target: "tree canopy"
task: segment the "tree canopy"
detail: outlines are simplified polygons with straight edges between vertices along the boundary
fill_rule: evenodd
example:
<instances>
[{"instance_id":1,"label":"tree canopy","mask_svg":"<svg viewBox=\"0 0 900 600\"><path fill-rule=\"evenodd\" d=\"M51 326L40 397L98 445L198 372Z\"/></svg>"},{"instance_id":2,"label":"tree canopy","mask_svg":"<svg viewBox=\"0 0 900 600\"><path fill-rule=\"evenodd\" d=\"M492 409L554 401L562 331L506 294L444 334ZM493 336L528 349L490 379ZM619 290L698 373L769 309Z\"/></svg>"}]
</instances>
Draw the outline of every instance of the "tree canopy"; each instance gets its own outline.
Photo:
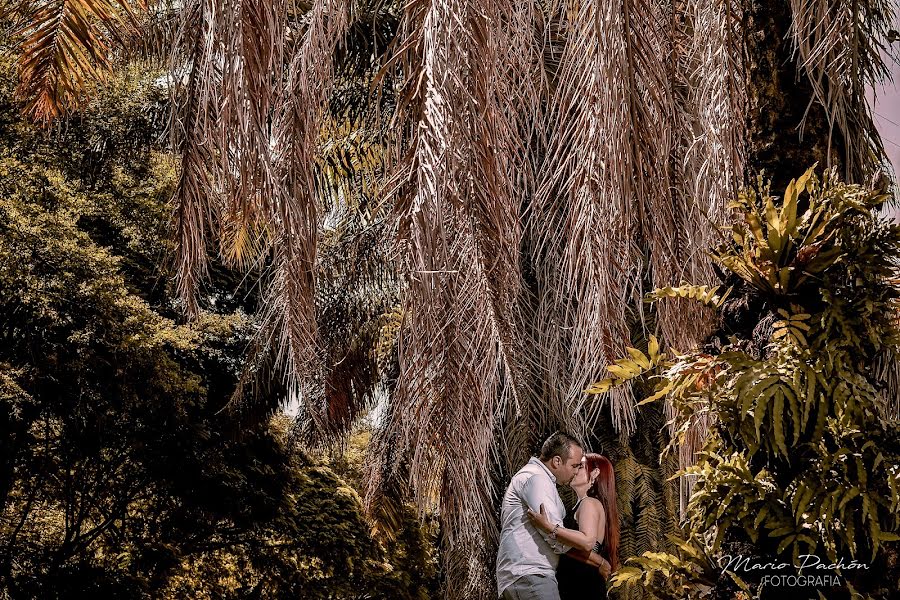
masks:
<instances>
[{"instance_id":1,"label":"tree canopy","mask_svg":"<svg viewBox=\"0 0 900 600\"><path fill-rule=\"evenodd\" d=\"M589 390L635 344L648 351L650 338L686 351L715 330L715 305L687 302L683 279L704 287L694 300L726 275L705 253L725 238L738 191L764 170L779 190L812 163L837 167L848 184L867 184L884 156L863 91L882 76L894 3L889 0L728 0L569 2L335 0L255 2L188 1L143 12L151 39L166 40L171 152L177 157L173 194L176 299L159 312L157 349L185 357L203 347L202 324L223 300L215 281L245 273L253 283L247 323L250 343L229 403L244 425L261 423L285 396L301 404L297 434L308 447L341 446L361 416L381 401L379 426L371 443L366 499L370 509L388 508L391 497L411 495L423 510L438 511L448 598L491 595L490 568L497 537L496 504L505 480L547 432L564 427L620 460L625 487L641 500L622 513L636 530L623 535L654 546L675 517L668 475L674 465L654 456L675 435L682 468L694 461L713 419L694 419L687 437L661 425L677 410L672 396L660 407L637 406L641 384L634 378L599 395ZM122 34L131 6L102 0L34 1L13 34L19 54L20 96L31 100L34 114L50 116L118 59L125 61L134 50ZM644 294L656 287L679 300L647 306ZM203 396L205 365L184 372ZM688 506L691 480L681 479L680 508ZM759 310L759 298L749 293L740 300ZM198 324L175 325L179 312ZM747 310L743 327L763 315Z\"/></svg>"},{"instance_id":2,"label":"tree canopy","mask_svg":"<svg viewBox=\"0 0 900 600\"><path fill-rule=\"evenodd\" d=\"M263 420L255 427L243 428L237 414L225 410L238 379L253 326L246 313L255 300L223 266L215 269L198 321L179 324L166 258L172 251L169 202L178 177L174 160L159 144L168 98L154 83L159 73L136 66L120 73L83 108L58 127L45 131L22 118L13 94L16 73L7 60L0 74L0 387L0 594L15 598L181 598L278 598L301 595L307 598L428 597L436 584L431 536L405 505L390 537L374 536L357 488L317 460L296 451L288 424Z\"/></svg>"}]
</instances>

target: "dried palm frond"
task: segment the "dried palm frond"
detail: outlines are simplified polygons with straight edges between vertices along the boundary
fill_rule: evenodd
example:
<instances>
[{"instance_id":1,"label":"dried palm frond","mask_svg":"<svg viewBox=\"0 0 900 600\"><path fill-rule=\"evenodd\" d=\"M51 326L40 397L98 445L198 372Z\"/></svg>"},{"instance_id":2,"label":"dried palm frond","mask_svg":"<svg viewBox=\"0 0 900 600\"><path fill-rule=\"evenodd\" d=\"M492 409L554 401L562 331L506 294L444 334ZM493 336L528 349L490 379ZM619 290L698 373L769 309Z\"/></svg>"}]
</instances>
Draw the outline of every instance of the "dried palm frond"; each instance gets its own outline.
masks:
<instances>
[{"instance_id":1,"label":"dried palm frond","mask_svg":"<svg viewBox=\"0 0 900 600\"><path fill-rule=\"evenodd\" d=\"M181 27L177 31L171 59L170 89L173 108L171 130L173 147L181 156L180 175L174 202L174 217L178 247L175 262L178 295L187 313L194 317L198 312L197 294L202 280L207 273L209 256L208 240L218 232L218 220L223 211L219 200L223 185L214 169L220 144L216 120L221 99L219 90L223 76L220 61L213 53L219 44L220 28L217 22L217 2L198 1L186 3L182 11ZM231 228L237 237L240 225L235 211Z\"/></svg>"},{"instance_id":2,"label":"dried palm frond","mask_svg":"<svg viewBox=\"0 0 900 600\"><path fill-rule=\"evenodd\" d=\"M384 395L384 381L395 359L391 347L384 352L380 363L376 349L383 341L384 317L397 309L402 286L396 272L393 242L397 230L390 199L380 196L380 185L384 178L386 144L392 135L383 113L392 114L394 98L388 77L378 98L369 93L398 23L398 9L380 0L352 5L345 34L334 51L335 83L328 100L328 109L319 120L318 154L315 162L316 196L321 212L316 270L316 313L324 375L315 400L327 417L324 428L314 429L308 420L299 427L304 443L320 446L342 444L354 423Z\"/></svg>"},{"instance_id":3,"label":"dried palm frond","mask_svg":"<svg viewBox=\"0 0 900 600\"><path fill-rule=\"evenodd\" d=\"M676 257L665 273L658 269L653 284L658 287L684 280L712 283L717 279L705 251L723 241L720 226L729 220L727 205L743 185L744 143L746 135L741 38L741 13L738 2L700 0L684 4L678 18L682 24L674 35L678 63L672 66L677 106L676 117L678 138L675 154L681 162L673 166L674 204L680 208L671 213L676 243L668 254ZM712 311L696 304L676 302L660 306L664 335L671 344L680 348L689 348L710 333L714 318Z\"/></svg>"},{"instance_id":4,"label":"dried palm frond","mask_svg":"<svg viewBox=\"0 0 900 600\"><path fill-rule=\"evenodd\" d=\"M259 329L243 382L248 383L265 374L256 368L267 363L284 376L290 394L307 400L310 417L324 429L326 417L313 401L325 378L320 358L315 305L316 248L320 225L319 174L315 171L321 118L327 108L334 80L332 62L336 48L346 31L350 10L346 3L317 2L303 15L293 3L244 0L236 5L216 0L196 0L185 5L180 37L173 56L176 143L183 157L181 177L176 195L176 219L179 226L178 268L180 297L189 313L196 312L198 290L209 255L208 239L227 237L251 249L250 256L268 256L268 287L259 317ZM234 254L238 246L225 247ZM178 79L187 70L187 81Z\"/></svg>"},{"instance_id":5,"label":"dried palm frond","mask_svg":"<svg viewBox=\"0 0 900 600\"><path fill-rule=\"evenodd\" d=\"M245 207L241 207L240 212L234 213L235 207L226 207L220 218L219 250L218 255L226 266L245 272L259 269L267 256L267 250L271 243L272 227L260 210L259 204L251 203Z\"/></svg>"},{"instance_id":6,"label":"dried palm frond","mask_svg":"<svg viewBox=\"0 0 900 600\"><path fill-rule=\"evenodd\" d=\"M180 0L146 0L146 11L138 15L138 35L132 37L127 45L123 47L117 57L121 62L133 59L145 61L154 67L166 68L170 54L176 43L182 21L182 10L185 3Z\"/></svg>"},{"instance_id":7,"label":"dried palm frond","mask_svg":"<svg viewBox=\"0 0 900 600\"><path fill-rule=\"evenodd\" d=\"M810 102L819 102L825 109L830 129L828 143L830 151L833 131L840 132L844 147L845 179L863 184L886 156L881 138L876 129L871 108L866 98L866 92L874 83L891 78L885 60L892 53L887 40L898 5L892 0L791 0L791 36L798 63L809 79L814 95Z\"/></svg>"},{"instance_id":8,"label":"dried palm frond","mask_svg":"<svg viewBox=\"0 0 900 600\"><path fill-rule=\"evenodd\" d=\"M685 40L677 73L682 90L680 106L687 114L689 144L684 152L685 191L688 199L705 219L706 227L699 234L709 234L715 230L710 225L724 223L730 215L726 210L727 202L736 196L745 183L743 178L746 106L746 92L743 82L741 24L742 12L738 1L696 0L684 5L683 14Z\"/></svg>"},{"instance_id":9,"label":"dried palm frond","mask_svg":"<svg viewBox=\"0 0 900 600\"><path fill-rule=\"evenodd\" d=\"M136 32L135 2L127 0L19 0L7 3L1 8L4 18L14 15L18 16L19 22L12 38L22 38L19 60L20 76L18 95L27 101L27 111L35 120L48 121L58 116L81 99L88 87L105 78L109 71L112 48L121 45Z\"/></svg>"},{"instance_id":10,"label":"dried palm frond","mask_svg":"<svg viewBox=\"0 0 900 600\"><path fill-rule=\"evenodd\" d=\"M399 346L400 372L386 435L409 453L411 487L421 504L437 500L446 544L446 569L466 576L447 581L449 597L465 597L490 588L484 561L472 559L491 552L497 534L493 516L498 490L492 474L496 417L507 405L521 406L520 390L523 386L520 342L514 334L517 303L521 287L518 250L522 234L519 224L523 188L517 184L526 158L521 129L532 103L519 103L513 85L517 62L509 62L510 49L533 37L533 30L521 29L531 23L530 8L503 2L451 1L409 5L400 31L409 53L404 57L408 88L401 101L402 112L415 136L411 139L397 206L401 230L401 260L406 277L403 326Z\"/></svg>"},{"instance_id":11,"label":"dried palm frond","mask_svg":"<svg viewBox=\"0 0 900 600\"><path fill-rule=\"evenodd\" d=\"M345 3L317 2L313 7L287 70L283 101L277 105L273 127L274 164L278 177L275 181L263 179L275 193L272 198L273 220L278 226L280 234L273 245L273 268L276 283L261 312L260 332L276 332L276 372L285 374L288 389L304 399L308 417L319 430L328 430L328 417L323 406L314 400L321 395L324 377L315 307L315 279L319 223L315 163L308 159L317 155L318 127L333 85L332 61L336 45L346 31L350 9Z\"/></svg>"},{"instance_id":12,"label":"dried palm frond","mask_svg":"<svg viewBox=\"0 0 900 600\"><path fill-rule=\"evenodd\" d=\"M573 1L552 15L565 42L559 61L558 81L551 101L548 121L554 124L540 177L541 185L529 213L535 217L528 225L535 231L533 257L540 286L546 290L538 307L538 320L546 342L541 347L563 352L553 363L568 365L565 370L549 365L550 388L557 396L550 404L578 417L589 428L598 423L599 412L585 404L584 390L623 349L629 340L623 306L640 304L644 248L649 246L654 277L669 277L678 233L674 217L679 213L671 193L674 107L668 60L672 53L668 10L648 2L601 3ZM613 425L626 435L634 429L633 400L625 388L611 398Z\"/></svg>"},{"instance_id":13,"label":"dried palm frond","mask_svg":"<svg viewBox=\"0 0 900 600\"><path fill-rule=\"evenodd\" d=\"M315 430L309 421L298 423L302 441L306 444L321 447L343 442L360 416L373 407L384 394L383 381L392 368L395 334L390 331L400 326L399 304L400 284L389 257L392 235L390 223L382 219L366 225L362 216L373 216L373 210L358 205L336 229L328 230L319 250L319 269L316 296L317 321L325 373L322 389L318 398L327 417L327 430Z\"/></svg>"},{"instance_id":14,"label":"dried palm frond","mask_svg":"<svg viewBox=\"0 0 900 600\"><path fill-rule=\"evenodd\" d=\"M676 117L680 122L676 152L681 164L674 166L674 203L680 205L680 214L671 213L678 246L672 248L677 261L669 264L667 283L664 271L654 278L655 287L684 279L712 284L716 279L711 262L706 258L706 251L721 241L719 226L729 221L728 203L745 183L743 178L746 104L743 77L740 3L731 1L697 0L683 4L678 16L682 24L674 33L678 60L673 73L677 105ZM664 336L672 346L684 349L694 346L709 334L714 323L714 311L697 303L678 301L657 305ZM678 466L682 469L692 465L707 436L712 418L703 417L692 422L678 453ZM679 479L680 513L684 514L693 481L689 476ZM672 407L667 401L666 410L671 419ZM674 421L670 421L670 434L674 434Z\"/></svg>"},{"instance_id":15,"label":"dried palm frond","mask_svg":"<svg viewBox=\"0 0 900 600\"><path fill-rule=\"evenodd\" d=\"M373 423L373 433L368 448L373 459L368 463L365 475L366 481L364 504L367 513L374 523L375 532L391 537L391 531L381 532L382 528L395 521L399 521L402 508L400 504L413 496L409 483L410 455L409 449L401 445L399 439L393 437L397 432L385 425L394 420L394 413L399 407L393 401L396 378L400 371L393 371L385 382L385 395ZM424 516L437 504L436 499L429 499L428 505L417 503L420 518Z\"/></svg>"},{"instance_id":16,"label":"dried palm frond","mask_svg":"<svg viewBox=\"0 0 900 600\"><path fill-rule=\"evenodd\" d=\"M885 352L880 354L875 365L875 372L878 380L883 386L878 407L884 420L893 421L900 420L900 361L894 352Z\"/></svg>"},{"instance_id":17,"label":"dried palm frond","mask_svg":"<svg viewBox=\"0 0 900 600\"><path fill-rule=\"evenodd\" d=\"M547 375L547 410L562 420L566 429L572 429L576 423L574 402L581 397L578 383L573 384L569 365L571 353L582 352L572 362L578 370L603 368L606 353L610 350L618 318L609 323L605 315L584 329L578 317L608 310L618 288L609 290L600 270L618 268L622 277L616 277L616 283L626 284L620 256L609 254L600 262L597 245L608 240L615 246L624 236L608 237L610 227L620 227L621 221L610 214L620 206L617 202L603 203L600 215L595 206L600 186L597 181L605 165L599 153L590 146L600 146L599 111L605 89L600 54L600 26L606 23L592 2L570 7L560 6L548 15L555 48L552 77L555 84L549 106L548 122L558 125L550 129L546 157L541 166L538 190L527 214L531 245L529 249L538 285L542 289L535 315L540 338L542 369ZM590 336L579 344L574 336ZM580 148L589 153L586 157L575 148ZM574 250L567 261L566 251ZM580 14L567 14L578 9ZM603 231L597 227L604 221Z\"/></svg>"}]
</instances>

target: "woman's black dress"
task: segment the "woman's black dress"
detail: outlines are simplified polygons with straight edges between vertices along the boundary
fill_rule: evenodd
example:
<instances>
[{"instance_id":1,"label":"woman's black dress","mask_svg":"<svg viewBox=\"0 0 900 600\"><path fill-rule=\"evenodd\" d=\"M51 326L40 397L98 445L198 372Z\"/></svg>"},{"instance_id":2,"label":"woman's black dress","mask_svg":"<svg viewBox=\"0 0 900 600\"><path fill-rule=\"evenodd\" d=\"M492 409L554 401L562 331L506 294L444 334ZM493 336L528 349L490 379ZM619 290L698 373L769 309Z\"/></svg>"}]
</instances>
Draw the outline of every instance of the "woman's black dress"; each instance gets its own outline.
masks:
<instances>
[{"instance_id":1,"label":"woman's black dress","mask_svg":"<svg viewBox=\"0 0 900 600\"><path fill-rule=\"evenodd\" d=\"M557 571L557 578L561 600L592 600L603 599L607 598L606 582L600 574L598 568L565 555L561 555ZM578 525L574 515L578 507L577 503L571 512L564 518L563 527L578 530ZM598 542L593 551L606 558L605 544Z\"/></svg>"}]
</instances>

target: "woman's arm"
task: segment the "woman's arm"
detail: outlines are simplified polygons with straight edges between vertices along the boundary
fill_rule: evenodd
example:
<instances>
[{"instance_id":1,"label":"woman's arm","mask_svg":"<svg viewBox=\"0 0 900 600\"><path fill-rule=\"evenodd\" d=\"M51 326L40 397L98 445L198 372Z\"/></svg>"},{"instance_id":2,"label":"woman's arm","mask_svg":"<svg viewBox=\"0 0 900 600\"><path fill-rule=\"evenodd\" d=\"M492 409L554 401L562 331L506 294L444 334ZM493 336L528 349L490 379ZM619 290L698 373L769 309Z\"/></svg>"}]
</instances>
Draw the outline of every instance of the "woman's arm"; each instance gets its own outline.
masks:
<instances>
[{"instance_id":1,"label":"woman's arm","mask_svg":"<svg viewBox=\"0 0 900 600\"><path fill-rule=\"evenodd\" d=\"M527 510L528 517L537 528L548 533L565 545L590 553L597 541L597 529L598 521L595 507L590 505L594 504L589 502L587 506L582 507L582 511L588 511L588 515L582 512L583 517L579 524L580 530L567 529L560 523L551 523L542 504L540 506L540 513L535 513L532 509Z\"/></svg>"},{"instance_id":2,"label":"woman's arm","mask_svg":"<svg viewBox=\"0 0 900 600\"><path fill-rule=\"evenodd\" d=\"M606 516L604 507L600 501L591 497L581 509L583 518L579 520L579 528L582 520L589 520L596 524L597 541L602 543L605 539ZM611 565L607 560L595 552L591 552L585 561L583 561L598 567L603 578L608 579L611 572Z\"/></svg>"},{"instance_id":3,"label":"woman's arm","mask_svg":"<svg viewBox=\"0 0 900 600\"><path fill-rule=\"evenodd\" d=\"M611 572L611 566L609 562L600 555L594 552L587 553L579 549L572 548L567 554L569 556L587 564L598 568L602 577L607 580Z\"/></svg>"},{"instance_id":4,"label":"woman's arm","mask_svg":"<svg viewBox=\"0 0 900 600\"><path fill-rule=\"evenodd\" d=\"M573 530L560 527L556 529L556 537L574 547L566 554L580 561L597 567L604 579L608 579L611 571L611 565L607 560L593 551L596 542L604 540L605 532L605 511L602 505L597 499L589 498L582 507L579 522L579 530ZM555 525L551 523L544 510L542 504L540 514L528 510L528 515L537 528L549 533ZM589 547L585 545L593 539Z\"/></svg>"}]
</instances>

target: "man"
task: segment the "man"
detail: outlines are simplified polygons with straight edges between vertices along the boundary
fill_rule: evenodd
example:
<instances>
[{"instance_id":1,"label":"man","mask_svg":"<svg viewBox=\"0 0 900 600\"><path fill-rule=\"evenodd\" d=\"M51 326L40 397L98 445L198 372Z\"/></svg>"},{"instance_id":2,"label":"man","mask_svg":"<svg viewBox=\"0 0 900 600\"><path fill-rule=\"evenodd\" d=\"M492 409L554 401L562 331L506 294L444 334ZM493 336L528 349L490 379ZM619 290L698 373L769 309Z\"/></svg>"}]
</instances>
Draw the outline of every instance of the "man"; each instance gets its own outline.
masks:
<instances>
[{"instance_id":1,"label":"man","mask_svg":"<svg viewBox=\"0 0 900 600\"><path fill-rule=\"evenodd\" d=\"M551 523L562 524L566 511L555 485L568 485L583 466L583 448L579 442L565 433L557 432L550 436L542 445L540 457L534 457L514 475L503 498L501 513L501 532L496 571L498 596L506 600L560 600L555 572L559 561L559 555L570 551L570 547L559 542L553 534L544 533L531 524L526 513L529 508L537 512L543 506ZM604 576L608 575L608 563L595 555L572 550L573 555L580 560L603 567Z\"/></svg>"}]
</instances>

